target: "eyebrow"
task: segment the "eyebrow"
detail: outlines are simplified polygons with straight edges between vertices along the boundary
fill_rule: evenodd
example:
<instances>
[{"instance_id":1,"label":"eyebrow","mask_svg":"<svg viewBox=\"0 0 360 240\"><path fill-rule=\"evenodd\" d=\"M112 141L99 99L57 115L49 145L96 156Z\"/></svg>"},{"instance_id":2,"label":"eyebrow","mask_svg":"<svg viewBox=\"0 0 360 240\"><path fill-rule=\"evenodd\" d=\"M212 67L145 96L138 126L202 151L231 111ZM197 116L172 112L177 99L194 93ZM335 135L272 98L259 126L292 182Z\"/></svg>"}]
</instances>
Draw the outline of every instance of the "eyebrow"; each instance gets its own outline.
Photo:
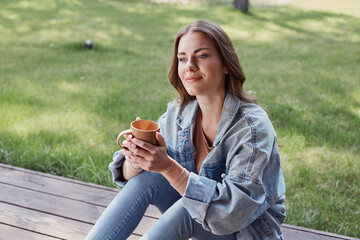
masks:
<instances>
[{"instance_id":1,"label":"eyebrow","mask_svg":"<svg viewBox=\"0 0 360 240\"><path fill-rule=\"evenodd\" d=\"M211 48L206 47L202 47L200 48L199 48L195 50L194 51L195 54L203 50L211 50ZM176 55L185 55L185 52L180 52Z\"/></svg>"}]
</instances>

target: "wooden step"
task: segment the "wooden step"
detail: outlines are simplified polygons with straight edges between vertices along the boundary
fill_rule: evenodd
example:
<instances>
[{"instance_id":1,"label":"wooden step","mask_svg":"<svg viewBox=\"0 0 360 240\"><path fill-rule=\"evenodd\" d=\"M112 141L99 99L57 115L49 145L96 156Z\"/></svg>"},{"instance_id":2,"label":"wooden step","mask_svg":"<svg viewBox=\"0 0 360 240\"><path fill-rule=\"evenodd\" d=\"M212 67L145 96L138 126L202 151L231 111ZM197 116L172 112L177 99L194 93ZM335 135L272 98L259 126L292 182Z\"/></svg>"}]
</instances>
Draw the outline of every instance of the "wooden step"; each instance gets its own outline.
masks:
<instances>
[{"instance_id":1,"label":"wooden step","mask_svg":"<svg viewBox=\"0 0 360 240\"><path fill-rule=\"evenodd\" d=\"M121 189L107 187L75 180L2 164L0 165L0 240L54 240L56 239L83 240L103 211ZM282 228L286 240L354 240L355 238L284 224ZM135 240L140 238L157 220L161 214L154 206L150 206L147 210L141 222L134 232L128 239Z\"/></svg>"}]
</instances>

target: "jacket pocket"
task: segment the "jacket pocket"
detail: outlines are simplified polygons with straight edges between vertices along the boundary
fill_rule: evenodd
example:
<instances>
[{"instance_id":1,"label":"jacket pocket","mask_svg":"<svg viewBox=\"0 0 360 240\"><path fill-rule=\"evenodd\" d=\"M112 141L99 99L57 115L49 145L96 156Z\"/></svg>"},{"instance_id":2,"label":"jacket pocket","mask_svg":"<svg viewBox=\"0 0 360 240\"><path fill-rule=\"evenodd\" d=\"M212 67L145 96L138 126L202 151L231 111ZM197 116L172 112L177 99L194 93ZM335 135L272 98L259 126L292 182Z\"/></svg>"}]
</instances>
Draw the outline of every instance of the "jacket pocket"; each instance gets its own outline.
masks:
<instances>
[{"instance_id":1,"label":"jacket pocket","mask_svg":"<svg viewBox=\"0 0 360 240\"><path fill-rule=\"evenodd\" d=\"M208 166L205 168L206 176L209 178L214 180L218 182L221 182L222 178L222 174L226 173L226 167L225 162L221 162L223 163L217 163L217 165L214 165Z\"/></svg>"},{"instance_id":2,"label":"jacket pocket","mask_svg":"<svg viewBox=\"0 0 360 240\"><path fill-rule=\"evenodd\" d=\"M262 239L266 239L270 238L274 236L274 234L271 229L266 220L265 220L263 215L261 215L251 224L254 228L257 233L261 238Z\"/></svg>"}]
</instances>

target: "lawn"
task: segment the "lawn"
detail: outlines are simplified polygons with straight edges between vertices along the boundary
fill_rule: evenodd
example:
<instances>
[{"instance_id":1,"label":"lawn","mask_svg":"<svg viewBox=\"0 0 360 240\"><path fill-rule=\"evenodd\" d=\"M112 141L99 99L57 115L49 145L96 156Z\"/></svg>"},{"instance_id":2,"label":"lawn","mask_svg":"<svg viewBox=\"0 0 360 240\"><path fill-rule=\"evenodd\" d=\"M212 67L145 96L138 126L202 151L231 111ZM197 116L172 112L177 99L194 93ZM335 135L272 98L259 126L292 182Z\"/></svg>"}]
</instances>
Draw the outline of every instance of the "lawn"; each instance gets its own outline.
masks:
<instances>
[{"instance_id":1,"label":"lawn","mask_svg":"<svg viewBox=\"0 0 360 240\"><path fill-rule=\"evenodd\" d=\"M180 27L196 19L205 18L216 22L224 28L232 38L247 77L245 88L255 94L270 116L278 135L287 190L286 200L287 212L286 223L360 238L360 147L360 5L356 0L332 1L320 0L316 1L294 0L290 5L278 7L252 7L247 15L233 10L230 4L179 6L155 4L145 1L56 0L26 1L1 0L0 8L0 162L114 187L107 166L117 148L115 140L117 133L129 127L129 122L138 117L155 120L166 110L166 103L177 96L167 79L167 72L174 37ZM86 39L92 39L94 47L91 51L83 48Z\"/></svg>"}]
</instances>

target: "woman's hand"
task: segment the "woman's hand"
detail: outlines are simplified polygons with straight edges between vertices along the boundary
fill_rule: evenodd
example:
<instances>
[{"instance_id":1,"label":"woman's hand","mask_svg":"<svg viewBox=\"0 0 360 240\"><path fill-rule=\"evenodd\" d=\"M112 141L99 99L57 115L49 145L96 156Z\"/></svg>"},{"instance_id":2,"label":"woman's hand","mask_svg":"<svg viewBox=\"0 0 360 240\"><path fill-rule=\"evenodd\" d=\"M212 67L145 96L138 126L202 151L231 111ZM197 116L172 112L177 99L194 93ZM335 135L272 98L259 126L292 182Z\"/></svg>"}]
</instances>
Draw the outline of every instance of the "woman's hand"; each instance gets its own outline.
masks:
<instances>
[{"instance_id":1,"label":"woman's hand","mask_svg":"<svg viewBox=\"0 0 360 240\"><path fill-rule=\"evenodd\" d=\"M131 139L134 137L130 134L125 134L124 137L126 140L123 141L122 144L124 147L122 152L128 162L131 163L131 166L136 169L140 168L136 162L131 160L130 157L133 156L132 152L128 150L130 149L132 144ZM137 117L136 120L141 120L141 118L139 117Z\"/></svg>"},{"instance_id":2,"label":"woman's hand","mask_svg":"<svg viewBox=\"0 0 360 240\"><path fill-rule=\"evenodd\" d=\"M137 163L137 162L132 159L133 155L132 151L129 149L133 148L130 146L135 146L131 141L133 137L131 134L125 134L124 136L126 140L123 141L122 144L124 147L122 151L122 153L125 157L128 162L131 163L131 166L136 169L138 169L140 168Z\"/></svg>"},{"instance_id":3,"label":"woman's hand","mask_svg":"<svg viewBox=\"0 0 360 240\"><path fill-rule=\"evenodd\" d=\"M190 173L178 163L167 154L167 150L166 143L164 137L160 133L156 132L156 139L159 145L154 145L144 141L134 138L131 136L126 137L127 140L124 141L123 144L127 149L122 150L125 156L127 161L133 166L140 169L140 168L148 171L157 172L161 173L176 190L182 195L184 194Z\"/></svg>"},{"instance_id":4,"label":"woman's hand","mask_svg":"<svg viewBox=\"0 0 360 240\"><path fill-rule=\"evenodd\" d=\"M133 138L130 135L123 143L127 149L124 149L123 153L127 158L128 161L135 167L139 167L145 170L155 172L165 172L169 170L174 160L167 154L167 149L164 137L160 133L156 132L156 138L158 142L157 146L135 138Z\"/></svg>"}]
</instances>

